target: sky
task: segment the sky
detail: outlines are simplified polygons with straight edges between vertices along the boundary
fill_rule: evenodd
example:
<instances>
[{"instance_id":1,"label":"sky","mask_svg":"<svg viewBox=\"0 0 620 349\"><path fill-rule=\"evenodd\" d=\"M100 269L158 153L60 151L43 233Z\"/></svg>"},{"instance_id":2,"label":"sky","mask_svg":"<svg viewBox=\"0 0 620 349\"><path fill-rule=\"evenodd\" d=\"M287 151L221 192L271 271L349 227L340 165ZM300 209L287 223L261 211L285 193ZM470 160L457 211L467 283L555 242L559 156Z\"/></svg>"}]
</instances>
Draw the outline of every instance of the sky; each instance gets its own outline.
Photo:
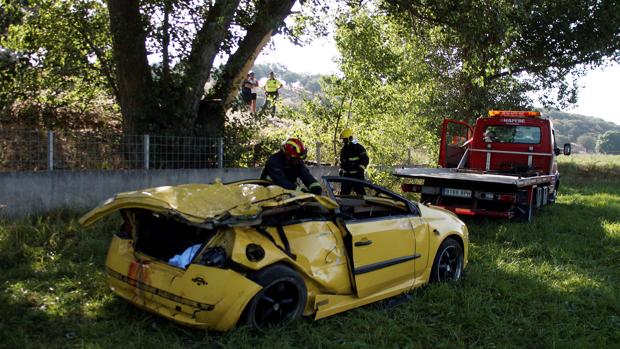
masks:
<instances>
[{"instance_id":1,"label":"sky","mask_svg":"<svg viewBox=\"0 0 620 349\"><path fill-rule=\"evenodd\" d=\"M580 91L577 104L572 108L562 111L600 118L620 125L620 88L620 64L617 63L609 67L596 69L591 71L579 80ZM258 57L256 63L278 63L288 67L292 71L302 73L325 74L338 72L338 67L335 61L339 55L332 38L321 38L304 47L296 46L280 36L275 36L273 42L273 49L266 49Z\"/></svg>"}]
</instances>

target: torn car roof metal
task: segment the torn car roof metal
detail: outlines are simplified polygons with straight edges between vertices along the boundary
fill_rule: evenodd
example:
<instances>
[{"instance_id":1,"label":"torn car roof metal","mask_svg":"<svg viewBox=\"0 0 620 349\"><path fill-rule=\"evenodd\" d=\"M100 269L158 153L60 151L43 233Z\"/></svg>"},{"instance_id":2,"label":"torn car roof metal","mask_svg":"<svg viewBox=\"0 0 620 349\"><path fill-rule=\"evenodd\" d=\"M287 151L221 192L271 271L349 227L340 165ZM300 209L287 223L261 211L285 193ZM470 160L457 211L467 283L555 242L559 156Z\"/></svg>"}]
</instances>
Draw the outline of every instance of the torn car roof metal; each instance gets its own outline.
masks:
<instances>
[{"instance_id":1,"label":"torn car roof metal","mask_svg":"<svg viewBox=\"0 0 620 349\"><path fill-rule=\"evenodd\" d=\"M148 210L162 214L178 216L190 223L201 225L226 226L239 225L251 225L260 223L260 217L264 210L296 203L316 202L330 211L338 207L337 203L328 197L320 196L295 190L287 190L275 185L263 185L252 182L240 182L225 184L216 182L212 184L189 184L174 186L164 186L147 189L116 194L80 218L80 223L85 226L90 225L113 212L128 208L136 208Z\"/></svg>"}]
</instances>

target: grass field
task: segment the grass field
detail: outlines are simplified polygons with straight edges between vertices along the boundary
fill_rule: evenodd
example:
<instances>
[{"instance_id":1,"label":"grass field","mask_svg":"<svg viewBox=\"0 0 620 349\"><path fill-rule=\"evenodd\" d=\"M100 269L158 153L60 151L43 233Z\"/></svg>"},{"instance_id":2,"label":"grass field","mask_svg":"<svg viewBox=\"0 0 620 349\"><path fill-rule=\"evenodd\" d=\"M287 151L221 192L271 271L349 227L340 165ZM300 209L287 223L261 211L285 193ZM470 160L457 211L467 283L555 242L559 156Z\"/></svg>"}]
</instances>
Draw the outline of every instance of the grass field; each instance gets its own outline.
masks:
<instances>
[{"instance_id":1,"label":"grass field","mask_svg":"<svg viewBox=\"0 0 620 349\"><path fill-rule=\"evenodd\" d=\"M402 304L384 301L315 322L307 318L260 334L242 326L224 334L187 329L142 311L112 295L104 281L104 259L110 235L117 227L118 221L110 219L87 231L77 224L76 216L62 213L18 222L0 221L0 348L50 348L73 347L100 348L281 348L288 347L335 348L620 348L620 175L620 157L572 156L561 161L562 181L558 203L540 211L532 224L515 223L498 220L482 220L468 221L471 243L469 267L459 283L433 285L416 290Z\"/></svg>"}]
</instances>

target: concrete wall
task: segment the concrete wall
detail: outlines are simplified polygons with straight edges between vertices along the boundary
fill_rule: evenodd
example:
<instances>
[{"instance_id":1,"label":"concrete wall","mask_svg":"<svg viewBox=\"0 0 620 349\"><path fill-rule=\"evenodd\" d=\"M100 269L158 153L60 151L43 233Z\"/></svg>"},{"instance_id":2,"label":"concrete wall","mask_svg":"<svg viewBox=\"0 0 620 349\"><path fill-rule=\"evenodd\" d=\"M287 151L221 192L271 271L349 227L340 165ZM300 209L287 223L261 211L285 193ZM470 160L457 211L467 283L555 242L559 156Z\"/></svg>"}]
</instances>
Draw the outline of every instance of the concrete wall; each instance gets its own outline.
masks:
<instances>
[{"instance_id":1,"label":"concrete wall","mask_svg":"<svg viewBox=\"0 0 620 349\"><path fill-rule=\"evenodd\" d=\"M0 173L0 215L15 218L30 215L43 214L52 210L65 209L80 211L85 211L97 205L115 193L159 186L192 183L210 183L219 178L224 182L230 182L244 179L259 178L261 168L229 168L227 169L164 170L102 171L65 171ZM310 167L311 172L318 179L324 175L333 175L337 173L337 169L330 167Z\"/></svg>"}]
</instances>

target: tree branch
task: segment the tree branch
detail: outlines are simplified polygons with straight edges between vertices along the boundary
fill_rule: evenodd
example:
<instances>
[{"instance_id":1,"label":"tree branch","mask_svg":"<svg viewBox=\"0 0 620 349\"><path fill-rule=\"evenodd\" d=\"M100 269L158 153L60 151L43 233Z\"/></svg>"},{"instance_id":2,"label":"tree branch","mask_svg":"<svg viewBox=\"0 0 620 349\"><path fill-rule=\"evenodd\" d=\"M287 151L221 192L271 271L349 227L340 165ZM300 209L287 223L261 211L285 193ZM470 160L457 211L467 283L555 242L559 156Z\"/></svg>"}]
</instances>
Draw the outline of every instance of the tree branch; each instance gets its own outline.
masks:
<instances>
[{"instance_id":1,"label":"tree branch","mask_svg":"<svg viewBox=\"0 0 620 349\"><path fill-rule=\"evenodd\" d=\"M196 117L198 110L200 101L204 93L204 86L210 76L213 62L219 51L219 47L227 35L228 29L234 17L234 14L240 0L217 0L208 13L206 20L194 39L187 64L188 68L185 75L184 86L185 90L181 105L187 108L184 112L184 117Z\"/></svg>"},{"instance_id":2,"label":"tree branch","mask_svg":"<svg viewBox=\"0 0 620 349\"><path fill-rule=\"evenodd\" d=\"M238 49L229 58L217 83L209 94L208 98L221 100L221 104L222 108L226 108L236 96L238 88L242 80L254 63L256 58L263 48L269 41L273 33L284 24L284 20L290 13L295 0L267 0L259 10L253 24L249 27L246 35L239 45Z\"/></svg>"}]
</instances>

